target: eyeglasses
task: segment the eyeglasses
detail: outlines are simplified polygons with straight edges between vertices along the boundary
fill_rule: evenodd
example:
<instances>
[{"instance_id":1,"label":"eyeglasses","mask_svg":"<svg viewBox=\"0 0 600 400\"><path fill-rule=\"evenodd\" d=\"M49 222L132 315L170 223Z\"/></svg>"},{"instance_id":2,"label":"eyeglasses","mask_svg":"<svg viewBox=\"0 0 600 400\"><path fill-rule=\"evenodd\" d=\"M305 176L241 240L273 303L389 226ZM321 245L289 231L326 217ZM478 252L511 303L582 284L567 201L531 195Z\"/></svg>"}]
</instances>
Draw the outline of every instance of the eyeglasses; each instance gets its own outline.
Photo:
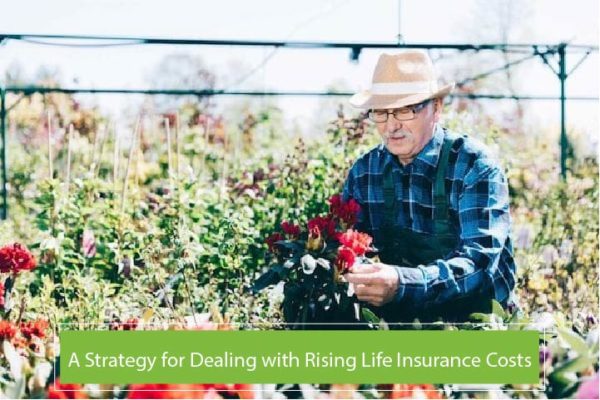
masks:
<instances>
[{"instance_id":1,"label":"eyeglasses","mask_svg":"<svg viewBox=\"0 0 600 400\"><path fill-rule=\"evenodd\" d=\"M389 114L393 115L396 120L402 121L406 121L410 120L415 119L417 114L427 106L431 100L430 98L424 102L409 106L391 110L379 109L373 110L369 110L368 114L368 118L372 121L378 123L382 123L387 122Z\"/></svg>"}]
</instances>

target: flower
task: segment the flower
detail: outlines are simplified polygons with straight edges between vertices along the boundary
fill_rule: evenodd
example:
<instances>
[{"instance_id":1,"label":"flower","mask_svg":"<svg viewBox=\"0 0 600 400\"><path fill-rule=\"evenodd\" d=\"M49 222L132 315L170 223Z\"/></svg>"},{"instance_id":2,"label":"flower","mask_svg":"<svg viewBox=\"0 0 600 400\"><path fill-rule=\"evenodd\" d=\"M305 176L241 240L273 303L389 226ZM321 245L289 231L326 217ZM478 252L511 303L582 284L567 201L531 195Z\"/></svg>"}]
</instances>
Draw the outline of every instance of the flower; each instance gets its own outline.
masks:
<instances>
[{"instance_id":1,"label":"flower","mask_svg":"<svg viewBox=\"0 0 600 400\"><path fill-rule=\"evenodd\" d=\"M5 305L5 287L2 281L0 281L0 310L3 310Z\"/></svg>"},{"instance_id":2,"label":"flower","mask_svg":"<svg viewBox=\"0 0 600 400\"><path fill-rule=\"evenodd\" d=\"M17 273L24 270L32 270L37 266L35 258L33 256L26 247L18 243L14 243L0 248L0 272L8 272Z\"/></svg>"},{"instance_id":3,"label":"flower","mask_svg":"<svg viewBox=\"0 0 600 400\"><path fill-rule=\"evenodd\" d=\"M344 233L339 236L339 240L342 245L351 249L358 256L364 256L365 252L370 249L370 246L372 242L372 237L365 233L363 233L350 229Z\"/></svg>"},{"instance_id":4,"label":"flower","mask_svg":"<svg viewBox=\"0 0 600 400\"><path fill-rule=\"evenodd\" d=\"M336 224L334 219L327 217L318 216L308 221L308 228L309 232L314 231L314 228L318 228L318 232L323 236L327 238L336 238Z\"/></svg>"},{"instance_id":5,"label":"flower","mask_svg":"<svg viewBox=\"0 0 600 400\"><path fill-rule=\"evenodd\" d=\"M49 385L47 396L48 399L87 399L88 397L85 392L82 385L76 384L60 384L58 377L55 382Z\"/></svg>"},{"instance_id":6,"label":"flower","mask_svg":"<svg viewBox=\"0 0 600 400\"><path fill-rule=\"evenodd\" d=\"M552 359L552 355L550 349L546 346L542 346L539 351L539 361L540 365L542 365L547 361Z\"/></svg>"},{"instance_id":7,"label":"flower","mask_svg":"<svg viewBox=\"0 0 600 400\"><path fill-rule=\"evenodd\" d=\"M17 332L17 327L11 322L4 320L0 320L0 342L3 342L5 340L12 340L15 336Z\"/></svg>"},{"instance_id":8,"label":"flower","mask_svg":"<svg viewBox=\"0 0 600 400\"><path fill-rule=\"evenodd\" d=\"M588 379L582 380L582 382L578 389L576 394L576 398L581 399L599 399L599 375L597 371L594 376Z\"/></svg>"},{"instance_id":9,"label":"flower","mask_svg":"<svg viewBox=\"0 0 600 400\"><path fill-rule=\"evenodd\" d=\"M135 330L137 327L139 323L139 320L136 318L131 318L122 324L123 330L127 331L130 330Z\"/></svg>"},{"instance_id":10,"label":"flower","mask_svg":"<svg viewBox=\"0 0 600 400\"><path fill-rule=\"evenodd\" d=\"M357 221L360 210L360 205L353 199L351 199L347 202L343 202L342 198L339 194L333 196L329 199L330 209L330 214L338 218L346 227L350 227L354 225Z\"/></svg>"},{"instance_id":11,"label":"flower","mask_svg":"<svg viewBox=\"0 0 600 400\"><path fill-rule=\"evenodd\" d=\"M293 238L297 238L300 234L301 228L300 230L300 226L296 225L293 224L287 221L283 221L281 224L281 228L285 234Z\"/></svg>"},{"instance_id":12,"label":"flower","mask_svg":"<svg viewBox=\"0 0 600 400\"><path fill-rule=\"evenodd\" d=\"M317 251L321 249L323 244L323 242L320 229L318 226L314 226L310 229L309 230L309 234L306 246L307 250L312 251Z\"/></svg>"},{"instance_id":13,"label":"flower","mask_svg":"<svg viewBox=\"0 0 600 400\"><path fill-rule=\"evenodd\" d=\"M430 384L393 384L389 399L412 399L416 398L423 399L441 399L442 397L438 390L434 386Z\"/></svg>"},{"instance_id":14,"label":"flower","mask_svg":"<svg viewBox=\"0 0 600 400\"><path fill-rule=\"evenodd\" d=\"M93 231L87 229L83 231L82 242L82 247L83 255L87 258L95 257L94 256L96 253L96 244L95 237Z\"/></svg>"},{"instance_id":15,"label":"flower","mask_svg":"<svg viewBox=\"0 0 600 400\"><path fill-rule=\"evenodd\" d=\"M276 242L285 240L285 238L282 234L277 232L268 237L265 241L269 247L269 251L276 253L277 251Z\"/></svg>"},{"instance_id":16,"label":"flower","mask_svg":"<svg viewBox=\"0 0 600 400\"><path fill-rule=\"evenodd\" d=\"M215 391L214 385L196 384L133 384L128 387L129 392L127 396L128 399L190 399L213 398L221 398Z\"/></svg>"},{"instance_id":17,"label":"flower","mask_svg":"<svg viewBox=\"0 0 600 400\"><path fill-rule=\"evenodd\" d=\"M20 326L21 333L26 339L30 340L35 337L42 339L46 338L46 331L49 327L49 323L44 320L36 320L34 321L22 322Z\"/></svg>"},{"instance_id":18,"label":"flower","mask_svg":"<svg viewBox=\"0 0 600 400\"><path fill-rule=\"evenodd\" d=\"M335 261L335 265L339 273L344 273L349 271L354 264L356 259L356 256L353 250L349 247L341 246L338 250L338 255Z\"/></svg>"}]
</instances>

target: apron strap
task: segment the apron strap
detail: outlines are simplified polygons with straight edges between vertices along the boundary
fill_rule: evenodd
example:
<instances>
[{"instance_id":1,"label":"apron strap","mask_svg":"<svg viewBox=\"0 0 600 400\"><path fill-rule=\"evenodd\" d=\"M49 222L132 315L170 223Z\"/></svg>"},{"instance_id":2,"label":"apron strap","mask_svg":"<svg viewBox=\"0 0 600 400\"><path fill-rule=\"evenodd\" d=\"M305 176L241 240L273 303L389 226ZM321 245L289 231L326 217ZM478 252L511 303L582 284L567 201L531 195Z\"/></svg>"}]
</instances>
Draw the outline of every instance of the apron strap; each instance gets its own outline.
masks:
<instances>
[{"instance_id":1,"label":"apron strap","mask_svg":"<svg viewBox=\"0 0 600 400\"><path fill-rule=\"evenodd\" d=\"M396 212L396 197L394 185L393 180L392 167L391 163L386 166L383 175L383 186L384 208L384 224L394 225Z\"/></svg>"},{"instance_id":2,"label":"apron strap","mask_svg":"<svg viewBox=\"0 0 600 400\"><path fill-rule=\"evenodd\" d=\"M434 209L434 228L436 233L440 233L440 231L447 223L449 206L446 194L445 179L450 151L454 141L445 137L441 150L436 173L436 177L434 185L433 199Z\"/></svg>"}]
</instances>

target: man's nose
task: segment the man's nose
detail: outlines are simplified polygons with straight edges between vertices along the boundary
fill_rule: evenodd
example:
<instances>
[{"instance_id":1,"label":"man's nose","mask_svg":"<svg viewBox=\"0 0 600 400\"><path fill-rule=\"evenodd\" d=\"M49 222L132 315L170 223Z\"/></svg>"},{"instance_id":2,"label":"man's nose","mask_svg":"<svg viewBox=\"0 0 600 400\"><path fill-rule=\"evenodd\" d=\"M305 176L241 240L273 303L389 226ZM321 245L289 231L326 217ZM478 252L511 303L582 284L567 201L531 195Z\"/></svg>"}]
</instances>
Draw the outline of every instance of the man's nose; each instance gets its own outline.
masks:
<instances>
[{"instance_id":1,"label":"man's nose","mask_svg":"<svg viewBox=\"0 0 600 400\"><path fill-rule=\"evenodd\" d=\"M402 122L398 120L392 115L388 115L388 119L386 123L386 130L389 134L398 130L402 127Z\"/></svg>"}]
</instances>

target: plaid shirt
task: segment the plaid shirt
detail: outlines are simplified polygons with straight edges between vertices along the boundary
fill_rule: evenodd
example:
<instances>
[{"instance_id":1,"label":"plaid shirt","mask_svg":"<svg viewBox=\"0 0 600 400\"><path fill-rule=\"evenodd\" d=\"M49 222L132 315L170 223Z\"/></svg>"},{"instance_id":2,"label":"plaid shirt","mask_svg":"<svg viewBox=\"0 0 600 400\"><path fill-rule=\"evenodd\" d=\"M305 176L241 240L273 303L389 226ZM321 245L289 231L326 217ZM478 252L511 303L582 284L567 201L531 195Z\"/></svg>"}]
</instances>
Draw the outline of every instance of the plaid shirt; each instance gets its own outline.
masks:
<instances>
[{"instance_id":1,"label":"plaid shirt","mask_svg":"<svg viewBox=\"0 0 600 400\"><path fill-rule=\"evenodd\" d=\"M449 217L460 236L458 247L447 257L416 268L396 266L399 277L399 286L395 301L416 305L445 303L448 299L469 294L484 288L493 288L496 300L505 304L515 284L516 269L509 232L510 228L509 201L507 182L504 173L478 141L443 130L438 124L431 140L410 164L404 166L381 144L360 157L350 170L344 186L343 199L354 198L362 207L357 229L372 234L376 247L381 240L380 231L384 214L383 177L384 168L391 163L399 210L395 223L400 227L423 233L433 233L433 203L432 198L436 167L445 135L455 140L450 153L445 181L449 204Z\"/></svg>"}]
</instances>

